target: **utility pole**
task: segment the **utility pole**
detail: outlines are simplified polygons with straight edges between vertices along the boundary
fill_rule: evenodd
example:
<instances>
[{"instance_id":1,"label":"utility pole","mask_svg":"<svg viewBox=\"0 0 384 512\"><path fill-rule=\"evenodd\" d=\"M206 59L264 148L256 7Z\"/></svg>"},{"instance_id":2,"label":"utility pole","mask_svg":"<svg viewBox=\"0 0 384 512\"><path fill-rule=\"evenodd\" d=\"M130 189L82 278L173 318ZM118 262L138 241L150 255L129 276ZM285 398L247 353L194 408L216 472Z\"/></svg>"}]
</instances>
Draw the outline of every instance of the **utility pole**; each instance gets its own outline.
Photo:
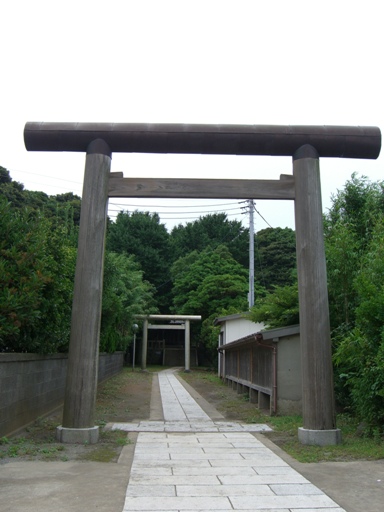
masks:
<instances>
[{"instance_id":1,"label":"utility pole","mask_svg":"<svg viewBox=\"0 0 384 512\"><path fill-rule=\"evenodd\" d=\"M249 199L251 200L242 201L243 203L247 203L247 206L241 207L244 211L244 213L249 213L249 282L248 301L249 309L254 306L254 213L255 209L254 204L254 199Z\"/></svg>"},{"instance_id":2,"label":"utility pole","mask_svg":"<svg viewBox=\"0 0 384 512\"><path fill-rule=\"evenodd\" d=\"M253 199L248 200L249 212L249 299L248 297L249 309L254 305L254 203Z\"/></svg>"}]
</instances>

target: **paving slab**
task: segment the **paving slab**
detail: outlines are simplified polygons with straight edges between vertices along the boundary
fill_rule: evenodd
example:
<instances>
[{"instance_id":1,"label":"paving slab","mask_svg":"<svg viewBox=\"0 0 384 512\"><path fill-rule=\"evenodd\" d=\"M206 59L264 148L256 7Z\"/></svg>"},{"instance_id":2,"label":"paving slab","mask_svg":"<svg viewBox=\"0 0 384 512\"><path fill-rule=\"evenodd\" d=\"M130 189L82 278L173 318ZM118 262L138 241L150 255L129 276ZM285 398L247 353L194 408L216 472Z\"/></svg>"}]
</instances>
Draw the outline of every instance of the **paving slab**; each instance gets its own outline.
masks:
<instances>
[{"instance_id":1,"label":"paving slab","mask_svg":"<svg viewBox=\"0 0 384 512\"><path fill-rule=\"evenodd\" d=\"M174 416L172 420L162 422L156 421L152 422L148 421L127 423L121 422L108 424L108 428L130 432L210 432L214 433L219 432L267 432L272 430L267 424L245 424L233 422L210 421L202 423L194 420L190 422L184 419L177 421Z\"/></svg>"},{"instance_id":2,"label":"paving slab","mask_svg":"<svg viewBox=\"0 0 384 512\"><path fill-rule=\"evenodd\" d=\"M270 496L275 494L268 485L264 484L251 485L247 484L231 485L225 485L218 483L211 485L206 484L204 485L178 485L176 488L178 496L237 496L237 495L244 496L251 496L255 497L262 496Z\"/></svg>"},{"instance_id":3,"label":"paving slab","mask_svg":"<svg viewBox=\"0 0 384 512\"><path fill-rule=\"evenodd\" d=\"M223 485L251 485L268 484L266 485L277 484L281 485L284 484L309 484L308 480L298 473L294 472L295 473L290 472L289 474L267 475L246 474L238 475L233 475L219 474L218 478Z\"/></svg>"},{"instance_id":4,"label":"paving slab","mask_svg":"<svg viewBox=\"0 0 384 512\"><path fill-rule=\"evenodd\" d=\"M191 476L190 474L186 475L176 475L174 474L165 476L151 476L151 480L143 481L142 475L131 474L130 479L131 484L139 483L143 485L149 486L156 485L211 485L220 484L220 481L216 475L197 475Z\"/></svg>"},{"instance_id":5,"label":"paving slab","mask_svg":"<svg viewBox=\"0 0 384 512\"><path fill-rule=\"evenodd\" d=\"M123 512L142 511L150 512L167 511L181 511L190 510L197 511L201 510L208 511L214 511L218 509L223 510L234 510L226 497L182 497L176 496L174 497L164 497L160 499L157 497L127 497L124 507Z\"/></svg>"}]
</instances>

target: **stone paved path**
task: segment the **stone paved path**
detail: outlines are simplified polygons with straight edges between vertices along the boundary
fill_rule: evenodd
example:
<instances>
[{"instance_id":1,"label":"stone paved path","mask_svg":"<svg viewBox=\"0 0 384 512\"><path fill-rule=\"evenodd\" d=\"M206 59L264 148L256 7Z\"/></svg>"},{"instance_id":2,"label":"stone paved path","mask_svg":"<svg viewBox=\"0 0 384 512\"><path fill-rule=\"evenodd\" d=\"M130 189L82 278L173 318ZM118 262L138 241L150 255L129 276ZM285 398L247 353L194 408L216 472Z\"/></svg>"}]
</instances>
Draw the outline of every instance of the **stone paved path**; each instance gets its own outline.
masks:
<instances>
[{"instance_id":1,"label":"stone paved path","mask_svg":"<svg viewBox=\"0 0 384 512\"><path fill-rule=\"evenodd\" d=\"M232 422L213 422L178 381L171 369L158 374L164 415L164 422L140 422L136 424L113 424L115 429L139 431L123 512L167 512L174 511L193 512L250 511L267 512L346 512L331 499L292 468L254 436L251 431L267 430L267 425L242 425Z\"/></svg>"}]
</instances>

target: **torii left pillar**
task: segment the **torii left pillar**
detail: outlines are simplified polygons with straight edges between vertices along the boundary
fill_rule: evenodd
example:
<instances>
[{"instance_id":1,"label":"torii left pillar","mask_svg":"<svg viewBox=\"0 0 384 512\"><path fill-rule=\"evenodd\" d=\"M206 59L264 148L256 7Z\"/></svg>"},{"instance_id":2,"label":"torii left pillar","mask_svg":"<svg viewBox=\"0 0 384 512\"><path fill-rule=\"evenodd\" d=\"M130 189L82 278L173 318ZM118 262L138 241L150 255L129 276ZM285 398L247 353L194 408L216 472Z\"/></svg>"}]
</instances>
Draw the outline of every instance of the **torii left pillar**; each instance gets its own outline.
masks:
<instances>
[{"instance_id":1,"label":"torii left pillar","mask_svg":"<svg viewBox=\"0 0 384 512\"><path fill-rule=\"evenodd\" d=\"M98 376L99 343L102 299L103 275L108 198L108 183L111 164L111 152L109 146L101 138L91 142L87 149L80 223L78 250L75 278L67 375L63 419L63 425L57 428L57 439L64 443L97 443L99 436L99 427L94 425L94 416Z\"/></svg>"}]
</instances>

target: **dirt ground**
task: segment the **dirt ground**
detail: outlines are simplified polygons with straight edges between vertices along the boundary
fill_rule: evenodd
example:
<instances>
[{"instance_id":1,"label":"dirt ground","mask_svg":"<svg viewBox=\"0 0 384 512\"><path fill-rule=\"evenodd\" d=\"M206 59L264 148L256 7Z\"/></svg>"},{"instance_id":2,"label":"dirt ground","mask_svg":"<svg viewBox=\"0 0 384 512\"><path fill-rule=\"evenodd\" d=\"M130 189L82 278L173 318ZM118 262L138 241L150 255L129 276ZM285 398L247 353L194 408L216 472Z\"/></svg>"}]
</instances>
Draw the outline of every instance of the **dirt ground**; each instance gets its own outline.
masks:
<instances>
[{"instance_id":1,"label":"dirt ground","mask_svg":"<svg viewBox=\"0 0 384 512\"><path fill-rule=\"evenodd\" d=\"M265 415L255 407L255 405L249 402L248 396L244 396L240 395L230 387L222 384L218 384L218 380L215 375L211 371L197 370L189 373L179 372L180 377L187 382L206 400L222 414L226 419L240 421L238 422L266 423Z\"/></svg>"},{"instance_id":2,"label":"dirt ground","mask_svg":"<svg viewBox=\"0 0 384 512\"><path fill-rule=\"evenodd\" d=\"M129 422L139 419L149 419L151 393L153 373L145 373L125 368L119 375L103 383L99 387L97 397L95 423L100 426L100 441L95 445L73 444L62 444L56 442L56 427L62 423L62 410L58 410L47 417L39 419L15 435L8 438L4 437L0 439L0 464L18 460L48 461L59 460L66 461L70 460L104 462L116 462L124 445L128 443L126 433L119 431L113 431L103 428L110 422Z\"/></svg>"}]
</instances>

